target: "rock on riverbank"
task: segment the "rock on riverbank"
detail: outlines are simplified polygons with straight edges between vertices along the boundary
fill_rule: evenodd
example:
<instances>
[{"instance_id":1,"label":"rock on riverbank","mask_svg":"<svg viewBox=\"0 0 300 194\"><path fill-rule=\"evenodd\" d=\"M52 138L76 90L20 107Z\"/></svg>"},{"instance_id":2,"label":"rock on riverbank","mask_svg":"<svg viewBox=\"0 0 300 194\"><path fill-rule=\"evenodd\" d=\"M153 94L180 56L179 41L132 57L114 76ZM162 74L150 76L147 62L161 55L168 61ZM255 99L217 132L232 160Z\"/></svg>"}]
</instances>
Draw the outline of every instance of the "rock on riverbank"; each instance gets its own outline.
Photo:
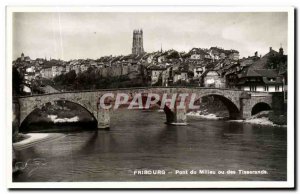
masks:
<instances>
[{"instance_id":1,"label":"rock on riverbank","mask_svg":"<svg viewBox=\"0 0 300 194\"><path fill-rule=\"evenodd\" d=\"M261 111L261 112L245 120L232 120L229 122L241 122L245 123L261 125L270 126L275 126L286 127L286 123L287 117L284 115L276 115L272 112L274 111Z\"/></svg>"}]
</instances>

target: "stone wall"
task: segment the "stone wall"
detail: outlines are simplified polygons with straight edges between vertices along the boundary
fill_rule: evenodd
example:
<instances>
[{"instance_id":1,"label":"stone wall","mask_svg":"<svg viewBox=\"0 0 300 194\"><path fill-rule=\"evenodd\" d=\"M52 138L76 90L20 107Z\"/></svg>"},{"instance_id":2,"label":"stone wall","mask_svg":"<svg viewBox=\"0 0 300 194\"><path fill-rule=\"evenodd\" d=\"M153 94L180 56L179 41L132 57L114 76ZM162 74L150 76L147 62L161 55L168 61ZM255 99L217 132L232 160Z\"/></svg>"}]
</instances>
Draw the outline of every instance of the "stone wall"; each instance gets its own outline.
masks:
<instances>
[{"instance_id":1,"label":"stone wall","mask_svg":"<svg viewBox=\"0 0 300 194\"><path fill-rule=\"evenodd\" d=\"M252 116L251 113L254 106L259 103L264 103L268 104L271 108L271 109L273 108L272 97L273 96L271 93L259 92L249 92L250 96L249 98L245 98L241 99L241 118L245 119L250 117Z\"/></svg>"}]
</instances>

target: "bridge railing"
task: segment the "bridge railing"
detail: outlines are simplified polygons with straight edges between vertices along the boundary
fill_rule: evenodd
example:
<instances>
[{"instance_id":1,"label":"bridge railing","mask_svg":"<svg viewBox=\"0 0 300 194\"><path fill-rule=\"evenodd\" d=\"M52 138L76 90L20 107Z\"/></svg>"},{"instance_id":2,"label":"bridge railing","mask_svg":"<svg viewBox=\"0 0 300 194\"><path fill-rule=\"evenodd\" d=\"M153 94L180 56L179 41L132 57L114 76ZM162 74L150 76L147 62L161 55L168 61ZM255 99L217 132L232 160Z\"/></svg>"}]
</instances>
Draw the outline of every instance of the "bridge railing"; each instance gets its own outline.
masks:
<instances>
[{"instance_id":1,"label":"bridge railing","mask_svg":"<svg viewBox=\"0 0 300 194\"><path fill-rule=\"evenodd\" d=\"M111 88L105 89L87 90L83 90L69 91L57 92L53 93L37 94L21 96L18 96L18 98L23 98L32 97L43 96L59 94L78 93L98 92L109 91L119 91L134 90L153 89L160 88L164 89L173 88L178 88L185 89L183 88L196 89L216 89L226 91L230 90L231 91L239 91L241 92L245 90L226 88L222 88L206 87L188 86L150 86L148 87L139 87L121 88ZM265 92L253 92L256 93L267 93ZM246 92L253 93L252 91L245 91Z\"/></svg>"}]
</instances>

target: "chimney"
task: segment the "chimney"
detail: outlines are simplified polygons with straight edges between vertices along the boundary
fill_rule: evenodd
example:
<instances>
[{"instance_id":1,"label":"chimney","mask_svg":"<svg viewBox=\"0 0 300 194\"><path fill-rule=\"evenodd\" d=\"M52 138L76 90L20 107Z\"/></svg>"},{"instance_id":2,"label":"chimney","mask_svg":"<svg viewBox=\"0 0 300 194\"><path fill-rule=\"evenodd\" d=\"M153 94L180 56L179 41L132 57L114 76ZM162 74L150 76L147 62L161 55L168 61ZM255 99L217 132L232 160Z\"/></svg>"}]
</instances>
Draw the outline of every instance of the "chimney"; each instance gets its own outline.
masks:
<instances>
[{"instance_id":1,"label":"chimney","mask_svg":"<svg viewBox=\"0 0 300 194\"><path fill-rule=\"evenodd\" d=\"M270 47L270 51L272 51L272 47Z\"/></svg>"},{"instance_id":2,"label":"chimney","mask_svg":"<svg viewBox=\"0 0 300 194\"><path fill-rule=\"evenodd\" d=\"M279 54L282 55L283 55L284 52L282 46L279 50Z\"/></svg>"}]
</instances>

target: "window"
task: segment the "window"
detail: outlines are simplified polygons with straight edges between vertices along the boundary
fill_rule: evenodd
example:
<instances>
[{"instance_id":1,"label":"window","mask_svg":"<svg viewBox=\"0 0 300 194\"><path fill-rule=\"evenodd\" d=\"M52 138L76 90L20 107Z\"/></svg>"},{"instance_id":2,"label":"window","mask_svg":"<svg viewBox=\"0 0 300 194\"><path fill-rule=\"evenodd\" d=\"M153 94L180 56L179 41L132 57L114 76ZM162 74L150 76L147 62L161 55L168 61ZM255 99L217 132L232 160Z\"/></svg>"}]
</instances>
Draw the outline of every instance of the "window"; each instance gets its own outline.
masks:
<instances>
[{"instance_id":1,"label":"window","mask_svg":"<svg viewBox=\"0 0 300 194\"><path fill-rule=\"evenodd\" d=\"M281 86L275 86L275 91L279 91L280 87Z\"/></svg>"},{"instance_id":2,"label":"window","mask_svg":"<svg viewBox=\"0 0 300 194\"><path fill-rule=\"evenodd\" d=\"M265 91L269 91L269 86L265 86L264 89Z\"/></svg>"},{"instance_id":3,"label":"window","mask_svg":"<svg viewBox=\"0 0 300 194\"><path fill-rule=\"evenodd\" d=\"M250 86L250 91L256 91L256 86Z\"/></svg>"}]
</instances>

